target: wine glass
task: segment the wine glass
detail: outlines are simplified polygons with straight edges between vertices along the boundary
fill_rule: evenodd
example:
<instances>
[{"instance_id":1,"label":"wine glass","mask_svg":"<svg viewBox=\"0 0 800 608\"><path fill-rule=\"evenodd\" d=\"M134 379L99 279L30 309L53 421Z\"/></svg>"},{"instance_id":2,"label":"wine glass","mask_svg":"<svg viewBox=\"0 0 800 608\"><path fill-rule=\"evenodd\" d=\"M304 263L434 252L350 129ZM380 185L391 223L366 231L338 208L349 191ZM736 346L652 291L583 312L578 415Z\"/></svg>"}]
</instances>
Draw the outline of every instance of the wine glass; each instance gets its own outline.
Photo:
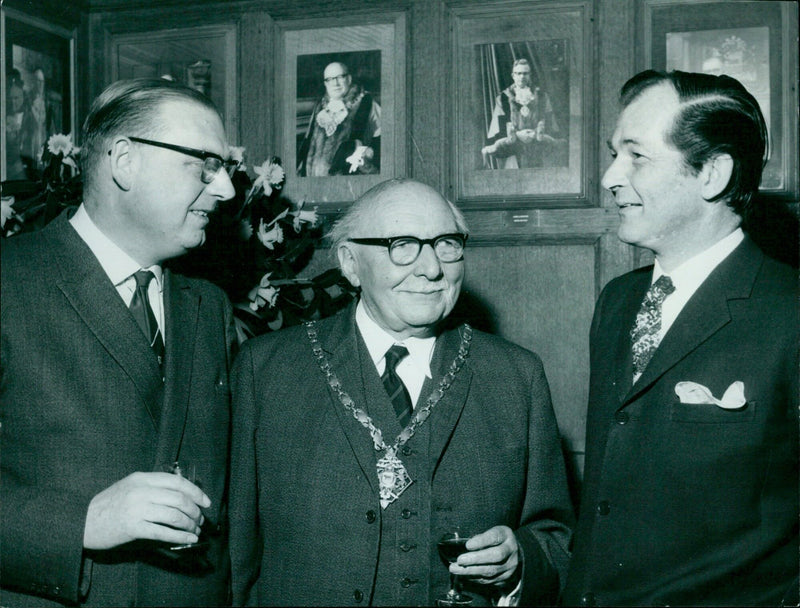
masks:
<instances>
[{"instance_id":1,"label":"wine glass","mask_svg":"<svg viewBox=\"0 0 800 608\"><path fill-rule=\"evenodd\" d=\"M467 540L473 535L461 528L453 528L439 539L437 546L441 558L448 565L456 562L459 555L463 553L467 552L466 546ZM460 585L460 581L457 575L450 573L450 587L446 595L436 600L437 606L466 606L472 604L472 597L461 592Z\"/></svg>"},{"instance_id":2,"label":"wine glass","mask_svg":"<svg viewBox=\"0 0 800 608\"><path fill-rule=\"evenodd\" d=\"M194 484L199 486L200 482L197 476L196 466L192 463L172 461L165 464L161 467L163 471L169 473L181 476ZM197 542L177 545L173 545L166 547L170 551L181 551L185 550L203 548L208 545L208 541L201 537Z\"/></svg>"}]
</instances>

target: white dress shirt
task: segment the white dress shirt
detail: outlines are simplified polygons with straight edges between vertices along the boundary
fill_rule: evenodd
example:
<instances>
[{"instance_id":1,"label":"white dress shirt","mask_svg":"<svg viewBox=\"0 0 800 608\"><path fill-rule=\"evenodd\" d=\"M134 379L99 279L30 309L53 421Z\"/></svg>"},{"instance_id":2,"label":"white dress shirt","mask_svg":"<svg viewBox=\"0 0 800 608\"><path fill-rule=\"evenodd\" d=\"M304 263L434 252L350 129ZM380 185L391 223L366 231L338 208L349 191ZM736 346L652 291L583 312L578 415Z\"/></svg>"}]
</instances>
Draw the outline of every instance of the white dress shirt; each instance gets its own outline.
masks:
<instances>
[{"instance_id":1,"label":"white dress shirt","mask_svg":"<svg viewBox=\"0 0 800 608\"><path fill-rule=\"evenodd\" d=\"M392 345L401 344L407 348L410 354L398 363L396 371L408 391L413 407L416 407L425 378L432 378L430 364L436 339L435 337L423 338L410 337L399 342L376 323L367 312L362 300L357 305L355 317L356 324L365 342L373 362L379 375L383 374L386 365L385 354Z\"/></svg>"},{"instance_id":2,"label":"white dress shirt","mask_svg":"<svg viewBox=\"0 0 800 608\"><path fill-rule=\"evenodd\" d=\"M91 250L97 259L126 305L129 306L136 288L136 283L133 274L143 268L118 246L114 243L97 227L88 214L82 203L69 221L78 234ZM163 302L163 274L160 265L154 265L144 269L153 272L155 279L151 281L148 287L148 298L161 332L163 340L165 335L164 309Z\"/></svg>"},{"instance_id":3,"label":"white dress shirt","mask_svg":"<svg viewBox=\"0 0 800 608\"><path fill-rule=\"evenodd\" d=\"M656 257L651 284L664 274L668 274L675 288L674 292L666 297L662 305L662 318L659 338L662 339L688 301L694 294L717 266L732 253L745 237L741 227L736 230L707 249L686 261L669 273L664 273Z\"/></svg>"}]
</instances>

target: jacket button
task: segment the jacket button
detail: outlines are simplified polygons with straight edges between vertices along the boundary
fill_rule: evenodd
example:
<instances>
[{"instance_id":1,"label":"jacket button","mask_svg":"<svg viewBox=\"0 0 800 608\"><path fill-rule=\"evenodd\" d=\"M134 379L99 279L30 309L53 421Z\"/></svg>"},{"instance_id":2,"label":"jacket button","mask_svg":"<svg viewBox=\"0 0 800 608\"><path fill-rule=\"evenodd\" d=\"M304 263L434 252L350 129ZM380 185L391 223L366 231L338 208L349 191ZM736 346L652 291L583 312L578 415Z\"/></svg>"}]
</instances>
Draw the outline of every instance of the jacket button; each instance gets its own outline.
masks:
<instances>
[{"instance_id":1,"label":"jacket button","mask_svg":"<svg viewBox=\"0 0 800 608\"><path fill-rule=\"evenodd\" d=\"M596 507L597 513L604 516L610 514L610 506L609 502L604 500L599 502Z\"/></svg>"},{"instance_id":2,"label":"jacket button","mask_svg":"<svg viewBox=\"0 0 800 608\"><path fill-rule=\"evenodd\" d=\"M623 411L616 412L614 417L616 422L621 425L627 424L630 418L628 412Z\"/></svg>"},{"instance_id":3,"label":"jacket button","mask_svg":"<svg viewBox=\"0 0 800 608\"><path fill-rule=\"evenodd\" d=\"M407 445L403 445L401 449L401 453L406 456L412 455L414 453L412 449Z\"/></svg>"},{"instance_id":4,"label":"jacket button","mask_svg":"<svg viewBox=\"0 0 800 608\"><path fill-rule=\"evenodd\" d=\"M580 604L583 606L596 606L596 596L590 592L583 595L580 599Z\"/></svg>"},{"instance_id":5,"label":"jacket button","mask_svg":"<svg viewBox=\"0 0 800 608\"><path fill-rule=\"evenodd\" d=\"M359 603L363 601L364 595L362 591L358 589L355 589L353 593L353 597L355 601Z\"/></svg>"},{"instance_id":6,"label":"jacket button","mask_svg":"<svg viewBox=\"0 0 800 608\"><path fill-rule=\"evenodd\" d=\"M416 512L406 508L401 511L401 517L404 519L410 519L414 514L415 516Z\"/></svg>"},{"instance_id":7,"label":"jacket button","mask_svg":"<svg viewBox=\"0 0 800 608\"><path fill-rule=\"evenodd\" d=\"M404 577L400 582L401 586L404 588L408 588L412 585L418 582L418 580L416 579L412 579L408 577Z\"/></svg>"},{"instance_id":8,"label":"jacket button","mask_svg":"<svg viewBox=\"0 0 800 608\"><path fill-rule=\"evenodd\" d=\"M404 552L408 552L416 548L418 546L415 544L411 544L405 542L400 545L401 550Z\"/></svg>"},{"instance_id":9,"label":"jacket button","mask_svg":"<svg viewBox=\"0 0 800 608\"><path fill-rule=\"evenodd\" d=\"M367 523L374 523L377 517L375 511L371 510L368 510L365 515L365 516Z\"/></svg>"}]
</instances>

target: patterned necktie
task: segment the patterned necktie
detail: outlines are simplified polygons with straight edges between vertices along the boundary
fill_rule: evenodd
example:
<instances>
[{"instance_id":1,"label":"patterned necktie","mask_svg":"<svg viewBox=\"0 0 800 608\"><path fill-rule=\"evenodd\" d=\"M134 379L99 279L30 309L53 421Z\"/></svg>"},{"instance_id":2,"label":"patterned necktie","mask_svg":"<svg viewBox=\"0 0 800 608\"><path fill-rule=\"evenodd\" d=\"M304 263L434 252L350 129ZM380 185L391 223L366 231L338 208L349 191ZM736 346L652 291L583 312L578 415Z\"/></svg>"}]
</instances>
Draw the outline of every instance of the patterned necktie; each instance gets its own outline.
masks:
<instances>
[{"instance_id":1,"label":"patterned necktie","mask_svg":"<svg viewBox=\"0 0 800 608\"><path fill-rule=\"evenodd\" d=\"M412 403L408 392L404 384L397 374L396 369L397 364L405 357L409 354L405 346L395 344L386 352L385 357L386 366L384 372L381 377L384 387L388 394L392 403L401 426L405 428L410 419L412 411Z\"/></svg>"},{"instance_id":2,"label":"patterned necktie","mask_svg":"<svg viewBox=\"0 0 800 608\"><path fill-rule=\"evenodd\" d=\"M636 381L643 372L659 345L660 339L659 335L662 321L662 304L666 297L676 290L669 276L663 275L650 286L645 296L630 333L633 358L634 381Z\"/></svg>"},{"instance_id":3,"label":"patterned necktie","mask_svg":"<svg viewBox=\"0 0 800 608\"><path fill-rule=\"evenodd\" d=\"M159 366L163 366L164 353L165 349L161 333L149 301L148 292L149 283L155 277L150 270L139 270L133 276L136 282L136 287L129 308L157 357Z\"/></svg>"}]
</instances>

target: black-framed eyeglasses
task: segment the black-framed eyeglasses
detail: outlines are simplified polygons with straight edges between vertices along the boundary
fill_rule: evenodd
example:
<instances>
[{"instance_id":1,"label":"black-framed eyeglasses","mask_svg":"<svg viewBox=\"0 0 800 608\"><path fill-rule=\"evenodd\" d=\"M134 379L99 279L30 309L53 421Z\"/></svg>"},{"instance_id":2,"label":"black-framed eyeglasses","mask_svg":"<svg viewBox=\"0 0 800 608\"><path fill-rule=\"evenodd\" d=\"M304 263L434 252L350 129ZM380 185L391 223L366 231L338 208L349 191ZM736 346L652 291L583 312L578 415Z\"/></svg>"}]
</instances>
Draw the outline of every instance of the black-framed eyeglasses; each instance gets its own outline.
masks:
<instances>
[{"instance_id":1,"label":"black-framed eyeglasses","mask_svg":"<svg viewBox=\"0 0 800 608\"><path fill-rule=\"evenodd\" d=\"M203 161L201 176L202 182L206 184L213 182L220 170L224 167L230 177L232 177L239 164L236 160L224 159L218 154L212 152L137 137L129 136L128 139L135 142L179 152Z\"/></svg>"},{"instance_id":2,"label":"black-framed eyeglasses","mask_svg":"<svg viewBox=\"0 0 800 608\"><path fill-rule=\"evenodd\" d=\"M344 82L345 80L349 75L350 74L343 74L341 75L340 75L329 77L324 78L324 81L326 84L334 82Z\"/></svg>"},{"instance_id":3,"label":"black-framed eyeglasses","mask_svg":"<svg viewBox=\"0 0 800 608\"><path fill-rule=\"evenodd\" d=\"M412 236L399 236L384 238L350 238L348 241L358 244L386 247L391 261L397 265L403 266L411 264L418 258L423 246L427 244L431 245L436 256L441 262L450 263L460 261L463 256L463 252L468 235L461 233L450 233L441 235L428 239L422 239Z\"/></svg>"}]
</instances>

